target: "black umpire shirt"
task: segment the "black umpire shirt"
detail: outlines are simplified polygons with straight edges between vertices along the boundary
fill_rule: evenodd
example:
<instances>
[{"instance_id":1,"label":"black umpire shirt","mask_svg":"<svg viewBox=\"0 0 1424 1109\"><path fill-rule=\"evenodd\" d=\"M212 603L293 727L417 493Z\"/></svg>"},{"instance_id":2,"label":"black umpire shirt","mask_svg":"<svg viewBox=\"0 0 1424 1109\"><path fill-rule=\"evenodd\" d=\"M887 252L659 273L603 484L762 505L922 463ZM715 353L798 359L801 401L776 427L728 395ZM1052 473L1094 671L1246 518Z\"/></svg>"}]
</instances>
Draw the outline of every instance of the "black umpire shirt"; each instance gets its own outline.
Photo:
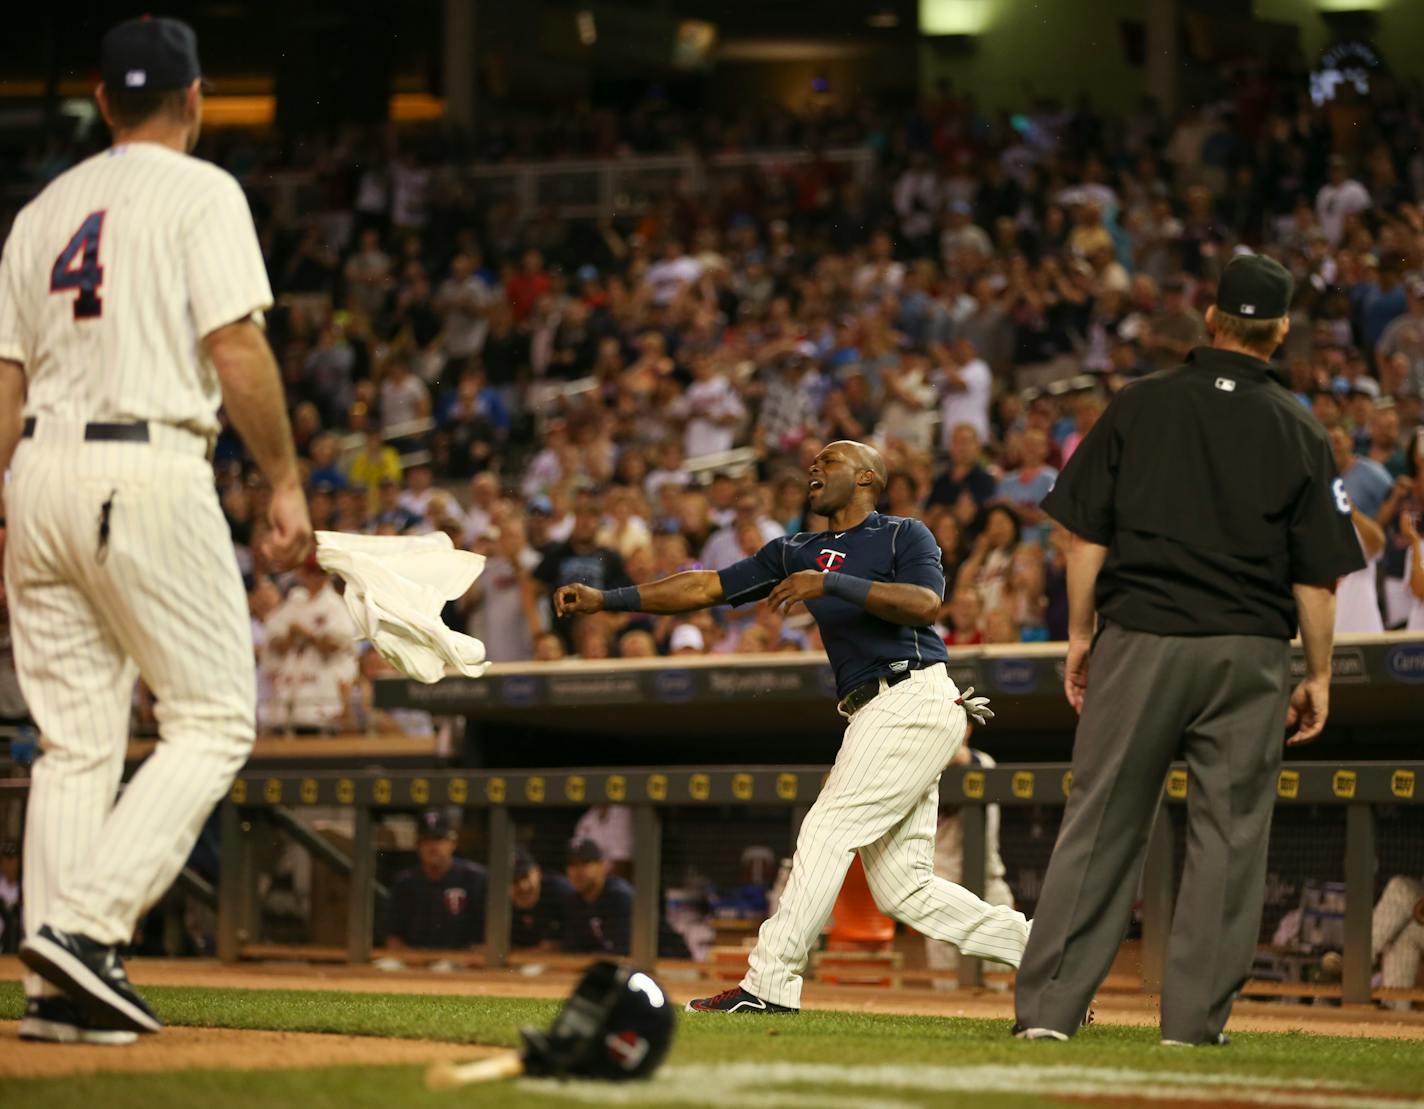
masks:
<instances>
[{"instance_id":1,"label":"black umpire shirt","mask_svg":"<svg viewBox=\"0 0 1424 1109\"><path fill-rule=\"evenodd\" d=\"M418 867L399 873L391 887L386 916L386 932L413 948L462 949L484 941L487 872L483 866L456 857L443 878L432 882Z\"/></svg>"},{"instance_id":2,"label":"black umpire shirt","mask_svg":"<svg viewBox=\"0 0 1424 1109\"><path fill-rule=\"evenodd\" d=\"M1110 549L1096 587L1097 608L1102 617L1128 629L1163 635L1250 635L1291 639L1298 623L1292 584L1328 585L1365 565L1326 433L1268 363L1247 355L1204 347L1193 350L1185 364L1141 378L1117 396L1071 458L1041 507L1075 534Z\"/></svg>"}]
</instances>

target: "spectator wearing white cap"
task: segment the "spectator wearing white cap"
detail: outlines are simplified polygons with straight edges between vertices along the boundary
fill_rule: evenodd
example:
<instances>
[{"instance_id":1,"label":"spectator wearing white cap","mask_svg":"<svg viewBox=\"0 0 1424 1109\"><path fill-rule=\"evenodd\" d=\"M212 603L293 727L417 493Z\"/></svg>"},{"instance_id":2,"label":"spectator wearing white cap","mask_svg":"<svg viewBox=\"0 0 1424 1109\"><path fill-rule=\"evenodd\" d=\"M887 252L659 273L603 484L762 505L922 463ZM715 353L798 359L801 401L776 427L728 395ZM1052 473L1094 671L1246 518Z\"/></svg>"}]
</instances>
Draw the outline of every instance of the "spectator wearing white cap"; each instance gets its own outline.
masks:
<instances>
[{"instance_id":1,"label":"spectator wearing white cap","mask_svg":"<svg viewBox=\"0 0 1424 1109\"><path fill-rule=\"evenodd\" d=\"M678 624L674 630L669 640L669 652L673 655L701 655L706 653L704 638L700 629L694 625L689 623Z\"/></svg>"}]
</instances>

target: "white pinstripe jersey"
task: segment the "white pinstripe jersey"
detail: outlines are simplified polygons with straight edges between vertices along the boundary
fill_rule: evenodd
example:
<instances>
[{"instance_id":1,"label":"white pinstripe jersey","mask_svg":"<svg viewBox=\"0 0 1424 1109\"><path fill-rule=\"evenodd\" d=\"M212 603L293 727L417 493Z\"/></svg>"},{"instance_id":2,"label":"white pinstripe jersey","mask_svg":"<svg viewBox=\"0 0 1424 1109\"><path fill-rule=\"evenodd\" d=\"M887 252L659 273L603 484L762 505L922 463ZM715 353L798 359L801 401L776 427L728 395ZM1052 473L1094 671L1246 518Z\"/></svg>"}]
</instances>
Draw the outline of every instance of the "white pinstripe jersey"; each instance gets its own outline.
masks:
<instances>
[{"instance_id":1,"label":"white pinstripe jersey","mask_svg":"<svg viewBox=\"0 0 1424 1109\"><path fill-rule=\"evenodd\" d=\"M0 357L24 364L27 379L26 416L52 414L78 421L152 420L215 433L221 393L215 369L203 354L200 339L218 328L268 308L272 297L252 218L239 184L221 168L156 143L133 143L112 147L62 174L18 214L0 262Z\"/></svg>"}]
</instances>

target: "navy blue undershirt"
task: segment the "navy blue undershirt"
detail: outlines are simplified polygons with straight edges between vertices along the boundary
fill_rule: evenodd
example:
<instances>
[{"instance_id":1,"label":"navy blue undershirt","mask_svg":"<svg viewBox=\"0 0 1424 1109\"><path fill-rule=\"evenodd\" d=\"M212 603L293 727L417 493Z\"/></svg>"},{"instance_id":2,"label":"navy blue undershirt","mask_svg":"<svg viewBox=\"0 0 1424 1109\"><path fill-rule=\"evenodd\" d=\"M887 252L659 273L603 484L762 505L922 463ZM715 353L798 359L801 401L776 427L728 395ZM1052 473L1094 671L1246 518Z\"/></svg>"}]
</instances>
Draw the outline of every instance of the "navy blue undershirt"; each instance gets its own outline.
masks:
<instances>
[{"instance_id":1,"label":"navy blue undershirt","mask_svg":"<svg viewBox=\"0 0 1424 1109\"><path fill-rule=\"evenodd\" d=\"M802 570L840 573L877 582L894 582L921 585L943 598L944 582L941 552L929 529L919 520L871 513L862 523L845 532L801 533L769 542L755 555L718 572L727 603L739 606L766 598L780 580ZM824 596L806 604L820 628L821 636L836 677L839 698L864 682L949 660L943 641L931 628L897 625L839 598Z\"/></svg>"}]
</instances>

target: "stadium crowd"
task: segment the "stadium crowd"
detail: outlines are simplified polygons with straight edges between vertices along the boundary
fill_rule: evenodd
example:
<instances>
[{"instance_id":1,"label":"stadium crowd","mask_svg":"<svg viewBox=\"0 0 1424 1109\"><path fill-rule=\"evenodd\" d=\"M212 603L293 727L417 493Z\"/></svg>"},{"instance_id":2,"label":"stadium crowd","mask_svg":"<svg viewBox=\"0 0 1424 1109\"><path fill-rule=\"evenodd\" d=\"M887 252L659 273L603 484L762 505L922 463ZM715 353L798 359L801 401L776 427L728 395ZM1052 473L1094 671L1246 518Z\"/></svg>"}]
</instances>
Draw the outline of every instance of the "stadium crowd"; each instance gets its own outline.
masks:
<instances>
[{"instance_id":1,"label":"stadium crowd","mask_svg":"<svg viewBox=\"0 0 1424 1109\"><path fill-rule=\"evenodd\" d=\"M269 159L247 140L224 140L210 152L250 186L277 302L267 327L284 374L317 528L388 534L438 530L489 559L483 577L446 619L483 640L494 661L816 650L816 627L804 616L724 611L683 619L601 614L566 624L551 615L549 589L571 579L606 588L697 566L720 569L782 533L818 527L805 508L805 465L830 438L874 439L890 461L884 511L924 518L942 546L948 587L939 627L952 646L1065 637L1064 534L1037 506L1113 394L1143 374L1175 364L1206 338L1202 314L1222 265L1238 250L1269 251L1296 275L1291 333L1276 360L1291 389L1329 430L1372 570L1341 607L1341 631L1424 624L1424 569L1418 536L1424 493L1424 98L1418 88L1381 98L1345 147L1303 95L1243 89L1233 98L1168 119L1150 103L1115 117L1084 104L992 119L949 90L913 111L697 130L695 140L711 150L792 141L866 144L875 156L867 179L823 158L753 170L702 193L678 183L621 219L583 223L476 201L437 157L335 144L309 159L323 200L298 228L282 227L261 199ZM249 587L269 728L399 728L402 724L370 709L369 681L384 665L347 642L339 597L316 568L274 576L257 553L267 492L231 434L218 443L217 480ZM662 149L674 140L647 119L627 123L643 139L627 142L563 121L503 155ZM501 157L482 133L474 151Z\"/></svg>"}]
</instances>

